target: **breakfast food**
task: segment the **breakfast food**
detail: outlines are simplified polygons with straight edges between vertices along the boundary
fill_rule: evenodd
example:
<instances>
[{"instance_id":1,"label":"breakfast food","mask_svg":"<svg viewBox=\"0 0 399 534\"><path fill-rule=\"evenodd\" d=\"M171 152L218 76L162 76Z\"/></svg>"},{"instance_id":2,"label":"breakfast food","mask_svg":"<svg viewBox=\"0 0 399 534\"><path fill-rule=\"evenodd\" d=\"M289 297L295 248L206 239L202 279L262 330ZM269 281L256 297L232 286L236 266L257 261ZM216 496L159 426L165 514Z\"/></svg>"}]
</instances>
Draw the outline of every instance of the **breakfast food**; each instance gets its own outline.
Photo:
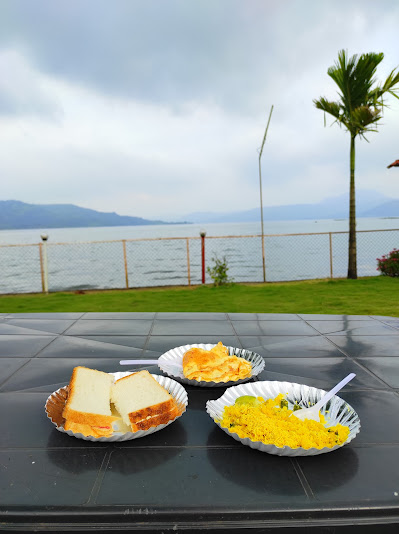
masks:
<instances>
[{"instance_id":1,"label":"breakfast food","mask_svg":"<svg viewBox=\"0 0 399 534\"><path fill-rule=\"evenodd\" d=\"M295 411L288 408L283 393L272 399L265 400L261 397L245 396L237 398L233 406L225 406L220 423L222 427L236 434L241 438L248 438L254 441L281 447L288 446L294 449L300 447L305 449L314 448L321 449L325 447L331 448L342 444L347 440L349 433L349 428L340 424L329 427L324 426L325 422L324 416L320 414L321 423L307 419L303 421L295 417Z\"/></svg>"},{"instance_id":2,"label":"breakfast food","mask_svg":"<svg viewBox=\"0 0 399 534\"><path fill-rule=\"evenodd\" d=\"M201 381L207 381L222 382L235 381L250 377L252 373L252 366L250 362L237 356L230 356L228 349L220 342L210 350L194 347L190 348L183 356L183 373L186 378Z\"/></svg>"},{"instance_id":3,"label":"breakfast food","mask_svg":"<svg viewBox=\"0 0 399 534\"><path fill-rule=\"evenodd\" d=\"M114 431L123 433L144 430L169 422L181 414L180 406L164 387L159 384L148 371L142 371L131 374L114 382L114 376L104 372L79 366L74 368L68 388L68 396L62 412L64 430L95 437L110 437Z\"/></svg>"},{"instance_id":4,"label":"breakfast food","mask_svg":"<svg viewBox=\"0 0 399 534\"><path fill-rule=\"evenodd\" d=\"M151 427L166 423L179 415L179 409L174 399L151 375L148 371L144 370L139 372L131 374L116 381L113 385L111 391L111 400L114 404L116 409L120 414L125 425L130 426L133 432L140 430L146 430Z\"/></svg>"},{"instance_id":5,"label":"breakfast food","mask_svg":"<svg viewBox=\"0 0 399 534\"><path fill-rule=\"evenodd\" d=\"M111 415L110 399L110 395L113 377L107 373L79 366L74 368L69 385L68 397L62 414L65 419L64 429L73 431L75 433L81 433L85 435L91 435L95 437L110 436L113 431L112 424L119 418Z\"/></svg>"}]
</instances>

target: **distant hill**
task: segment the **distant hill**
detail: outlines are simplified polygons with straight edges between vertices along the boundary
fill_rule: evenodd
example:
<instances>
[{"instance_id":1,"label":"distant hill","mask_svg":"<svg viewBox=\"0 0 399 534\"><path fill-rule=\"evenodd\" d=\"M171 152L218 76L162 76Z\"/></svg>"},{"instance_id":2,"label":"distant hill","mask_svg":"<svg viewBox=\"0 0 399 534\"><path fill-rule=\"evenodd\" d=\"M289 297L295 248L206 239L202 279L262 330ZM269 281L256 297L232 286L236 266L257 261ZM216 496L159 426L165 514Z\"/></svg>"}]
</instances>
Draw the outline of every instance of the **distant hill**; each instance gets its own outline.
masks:
<instances>
[{"instance_id":1,"label":"distant hill","mask_svg":"<svg viewBox=\"0 0 399 534\"><path fill-rule=\"evenodd\" d=\"M304 204L273 206L265 206L263 212L264 220L273 220L340 219L349 217L349 195L341 195L336 197L332 197L315 204ZM390 198L373 191L363 191L359 190L356 195L357 207L357 217L399 217L399 200ZM200 212L192 213L184 215L186 219L196 223L227 222L256 222L260 220L260 207L254 209L243 211L226 213Z\"/></svg>"},{"instance_id":2,"label":"distant hill","mask_svg":"<svg viewBox=\"0 0 399 534\"><path fill-rule=\"evenodd\" d=\"M148 220L138 217L126 216L122 216L115 213L107 213L79 207L71 204L56 204L42 205L28 204L23 202L12 200L0 201L0 229L24 229L47 228L90 227L152 225L157 224L172 224L157 220Z\"/></svg>"},{"instance_id":3,"label":"distant hill","mask_svg":"<svg viewBox=\"0 0 399 534\"><path fill-rule=\"evenodd\" d=\"M399 216L399 199L397 200L393 200L384 203L380 205L365 211L363 215L365 217L394 217Z\"/></svg>"},{"instance_id":4,"label":"distant hill","mask_svg":"<svg viewBox=\"0 0 399 534\"><path fill-rule=\"evenodd\" d=\"M259 207L250 210L224 213L218 212L198 212L185 215L183 220L168 221L154 220L149 220L138 217L118 215L114 212L102 212L77 206L72 204L50 204L44 205L30 204L14 200L0 201L0 230L13 229L29 229L126 226L173 224L178 222L180 224L190 222L195 223L256 222L260 221L260 211ZM264 220L301 220L336 219L349 218L349 195L339 195L315 204L301 204L264 207ZM357 194L357 217L399 217L399 199L393 199L380 194L374 191L365 191L359 190Z\"/></svg>"}]
</instances>

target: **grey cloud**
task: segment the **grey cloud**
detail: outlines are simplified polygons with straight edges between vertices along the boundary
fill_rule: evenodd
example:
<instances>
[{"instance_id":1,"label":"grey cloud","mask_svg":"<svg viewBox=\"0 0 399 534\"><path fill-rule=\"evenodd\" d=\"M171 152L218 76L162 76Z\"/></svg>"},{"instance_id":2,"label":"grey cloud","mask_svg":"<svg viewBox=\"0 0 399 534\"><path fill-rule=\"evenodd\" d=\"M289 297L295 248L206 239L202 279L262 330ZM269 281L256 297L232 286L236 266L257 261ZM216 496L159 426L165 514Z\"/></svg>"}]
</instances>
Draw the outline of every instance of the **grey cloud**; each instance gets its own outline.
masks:
<instances>
[{"instance_id":1,"label":"grey cloud","mask_svg":"<svg viewBox=\"0 0 399 534\"><path fill-rule=\"evenodd\" d=\"M57 137L57 149L45 138L38 139L30 158L11 159L6 170L11 183L34 198L34 188L28 190L20 184L28 179L49 192L48 203L61 198L80 204L76 198L86 199L88 207L93 190L108 200L112 188L151 195L153 190L168 198L200 198L202 180L210 184L198 209L203 209L209 200L209 190L228 194L227 204L250 207L258 203L257 149L260 145L271 104L275 106L263 158L265 203L272 188L279 189L288 203L296 201L297 191L310 198L316 188L324 194L323 169L327 170L331 179L347 179L349 141L345 132L333 127L323 128L323 114L313 106L312 99L323 95L334 98L335 87L326 70L335 62L339 48L347 48L350 54L382 50L386 55L386 66L389 71L398 64L396 22L399 18L398 0L322 0L121 0L1 0L0 5L0 54L14 53L14 58L22 58L21 78L16 77L5 88L0 71L0 113L45 115L54 119L65 103L66 120L60 130L72 122L77 141L63 130ZM358 145L358 176L375 169L377 178L381 159L387 163L396 158L394 140L399 111L392 109L381 127L381 133L370 138L370 145ZM90 129L79 128L80 121L94 122L93 128L106 128L114 102L116 109L133 105L143 110L152 108L147 119L135 124L133 114L126 113L127 128L113 129L115 153L111 155L101 147L91 154ZM142 141L138 160L125 159L126 150L117 148L118 136L123 147L130 130ZM158 130L164 132L174 157L172 163L152 142L159 142ZM241 135L243 142L226 138L226 128L217 129L219 121ZM203 111L203 130L189 120L196 108ZM183 130L169 122L172 109L187 126ZM14 145L10 135L10 145L19 153L26 145L18 137ZM84 118L74 100L92 110ZM53 87L61 87L59 104ZM27 130L33 136L38 131L27 124ZM19 194L16 189L8 192L14 197ZM255 139L252 149L247 138ZM388 124L392 131L387 142ZM210 117L215 109L216 122ZM202 144L204 138L213 142Z\"/></svg>"},{"instance_id":2,"label":"grey cloud","mask_svg":"<svg viewBox=\"0 0 399 534\"><path fill-rule=\"evenodd\" d=\"M344 40L349 33L354 39L368 29L361 24L354 25L359 29L353 32L353 21L367 10L368 15L381 11L381 5L367 0L348 2L341 0L317 2L264 0L144 0L120 0L113 2L106 0L71 0L67 2L7 0L0 5L1 21L0 43L4 46L15 46L29 57L39 70L94 88L98 91L118 96L166 104L179 113L187 102L208 101L233 112L258 113L271 99L280 97L282 92L295 97L290 91L291 85L302 78L305 84L316 67L319 74L320 59L330 57L324 70L334 61L337 50L336 40L343 41L339 46L346 46ZM395 3L385 2L394 9Z\"/></svg>"},{"instance_id":3,"label":"grey cloud","mask_svg":"<svg viewBox=\"0 0 399 534\"><path fill-rule=\"evenodd\" d=\"M12 50L0 50L0 115L6 116L21 115L33 115L46 116L55 119L62 113L60 105L57 101L55 95L38 81L36 73L21 55Z\"/></svg>"},{"instance_id":4,"label":"grey cloud","mask_svg":"<svg viewBox=\"0 0 399 534\"><path fill-rule=\"evenodd\" d=\"M234 0L227 2L189 2L185 1L147 2L127 1L109 2L95 1L77 2L11 2L2 7L2 46L12 44L21 50L25 50L40 70L120 96L162 102L170 102L176 106L185 101L207 98L221 104L238 99L246 86L257 85L251 73L254 66L254 56L249 50L254 44L259 48L270 49L267 30L263 32L258 43L254 43L248 27L250 23L260 24L254 19L241 19L243 4Z\"/></svg>"},{"instance_id":5,"label":"grey cloud","mask_svg":"<svg viewBox=\"0 0 399 534\"><path fill-rule=\"evenodd\" d=\"M258 1L244 2L240 0L197 1L107 1L63 2L36 1L29 3L16 0L7 4L8 8L3 16L3 44L12 44L27 52L38 68L46 72L120 96L171 104L178 110L180 105L188 101L207 100L220 106L238 110L254 111L265 96L265 87L270 84L276 92L282 89L273 85L274 72L291 68L291 62L297 63L293 43L315 17L313 9L303 29L298 30L295 14L287 20L284 10L276 10L277 2ZM300 15L298 3L293 2L293 10ZM279 32L284 36L285 46L281 47Z\"/></svg>"}]
</instances>

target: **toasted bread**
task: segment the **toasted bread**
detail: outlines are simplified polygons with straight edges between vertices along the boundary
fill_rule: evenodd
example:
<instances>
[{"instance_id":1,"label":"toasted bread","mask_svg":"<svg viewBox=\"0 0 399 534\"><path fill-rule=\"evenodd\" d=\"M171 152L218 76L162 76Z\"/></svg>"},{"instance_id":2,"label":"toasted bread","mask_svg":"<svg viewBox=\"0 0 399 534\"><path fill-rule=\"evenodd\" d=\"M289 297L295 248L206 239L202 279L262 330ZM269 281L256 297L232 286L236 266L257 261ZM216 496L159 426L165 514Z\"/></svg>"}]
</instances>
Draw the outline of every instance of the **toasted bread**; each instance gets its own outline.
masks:
<instances>
[{"instance_id":1,"label":"toasted bread","mask_svg":"<svg viewBox=\"0 0 399 534\"><path fill-rule=\"evenodd\" d=\"M116 381L111 388L111 400L114 404L116 409L120 414L125 424L131 427L133 432L140 429L145 430L150 427L165 423L177 416L179 412L176 402L166 389L157 382L148 371L143 370L124 377Z\"/></svg>"},{"instance_id":2,"label":"toasted bread","mask_svg":"<svg viewBox=\"0 0 399 534\"><path fill-rule=\"evenodd\" d=\"M68 397L62 414L65 419L64 429L81 433L87 436L92 435L96 437L99 435L108 435L112 434L112 423L119 418L111 415L110 400L110 394L113 381L113 377L107 373L80 366L74 368L69 385Z\"/></svg>"}]
</instances>

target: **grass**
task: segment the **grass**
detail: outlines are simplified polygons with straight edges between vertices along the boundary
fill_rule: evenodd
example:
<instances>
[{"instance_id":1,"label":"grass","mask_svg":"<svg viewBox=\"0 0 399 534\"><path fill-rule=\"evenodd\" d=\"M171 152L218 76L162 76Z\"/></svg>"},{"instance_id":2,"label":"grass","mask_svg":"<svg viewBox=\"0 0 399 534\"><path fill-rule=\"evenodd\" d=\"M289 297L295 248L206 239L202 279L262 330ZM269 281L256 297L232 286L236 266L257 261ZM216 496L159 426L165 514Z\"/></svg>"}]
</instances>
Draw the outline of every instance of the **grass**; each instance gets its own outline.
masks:
<instances>
[{"instance_id":1,"label":"grass","mask_svg":"<svg viewBox=\"0 0 399 534\"><path fill-rule=\"evenodd\" d=\"M220 287L206 286L99 291L86 292L82 294L71 292L52 293L48 294L6 295L0 296L0 313L68 312L219 312L296 313L362 315L379 315L399 317L399 279L381 276L350 280L345 279L257 284L238 284Z\"/></svg>"}]
</instances>

